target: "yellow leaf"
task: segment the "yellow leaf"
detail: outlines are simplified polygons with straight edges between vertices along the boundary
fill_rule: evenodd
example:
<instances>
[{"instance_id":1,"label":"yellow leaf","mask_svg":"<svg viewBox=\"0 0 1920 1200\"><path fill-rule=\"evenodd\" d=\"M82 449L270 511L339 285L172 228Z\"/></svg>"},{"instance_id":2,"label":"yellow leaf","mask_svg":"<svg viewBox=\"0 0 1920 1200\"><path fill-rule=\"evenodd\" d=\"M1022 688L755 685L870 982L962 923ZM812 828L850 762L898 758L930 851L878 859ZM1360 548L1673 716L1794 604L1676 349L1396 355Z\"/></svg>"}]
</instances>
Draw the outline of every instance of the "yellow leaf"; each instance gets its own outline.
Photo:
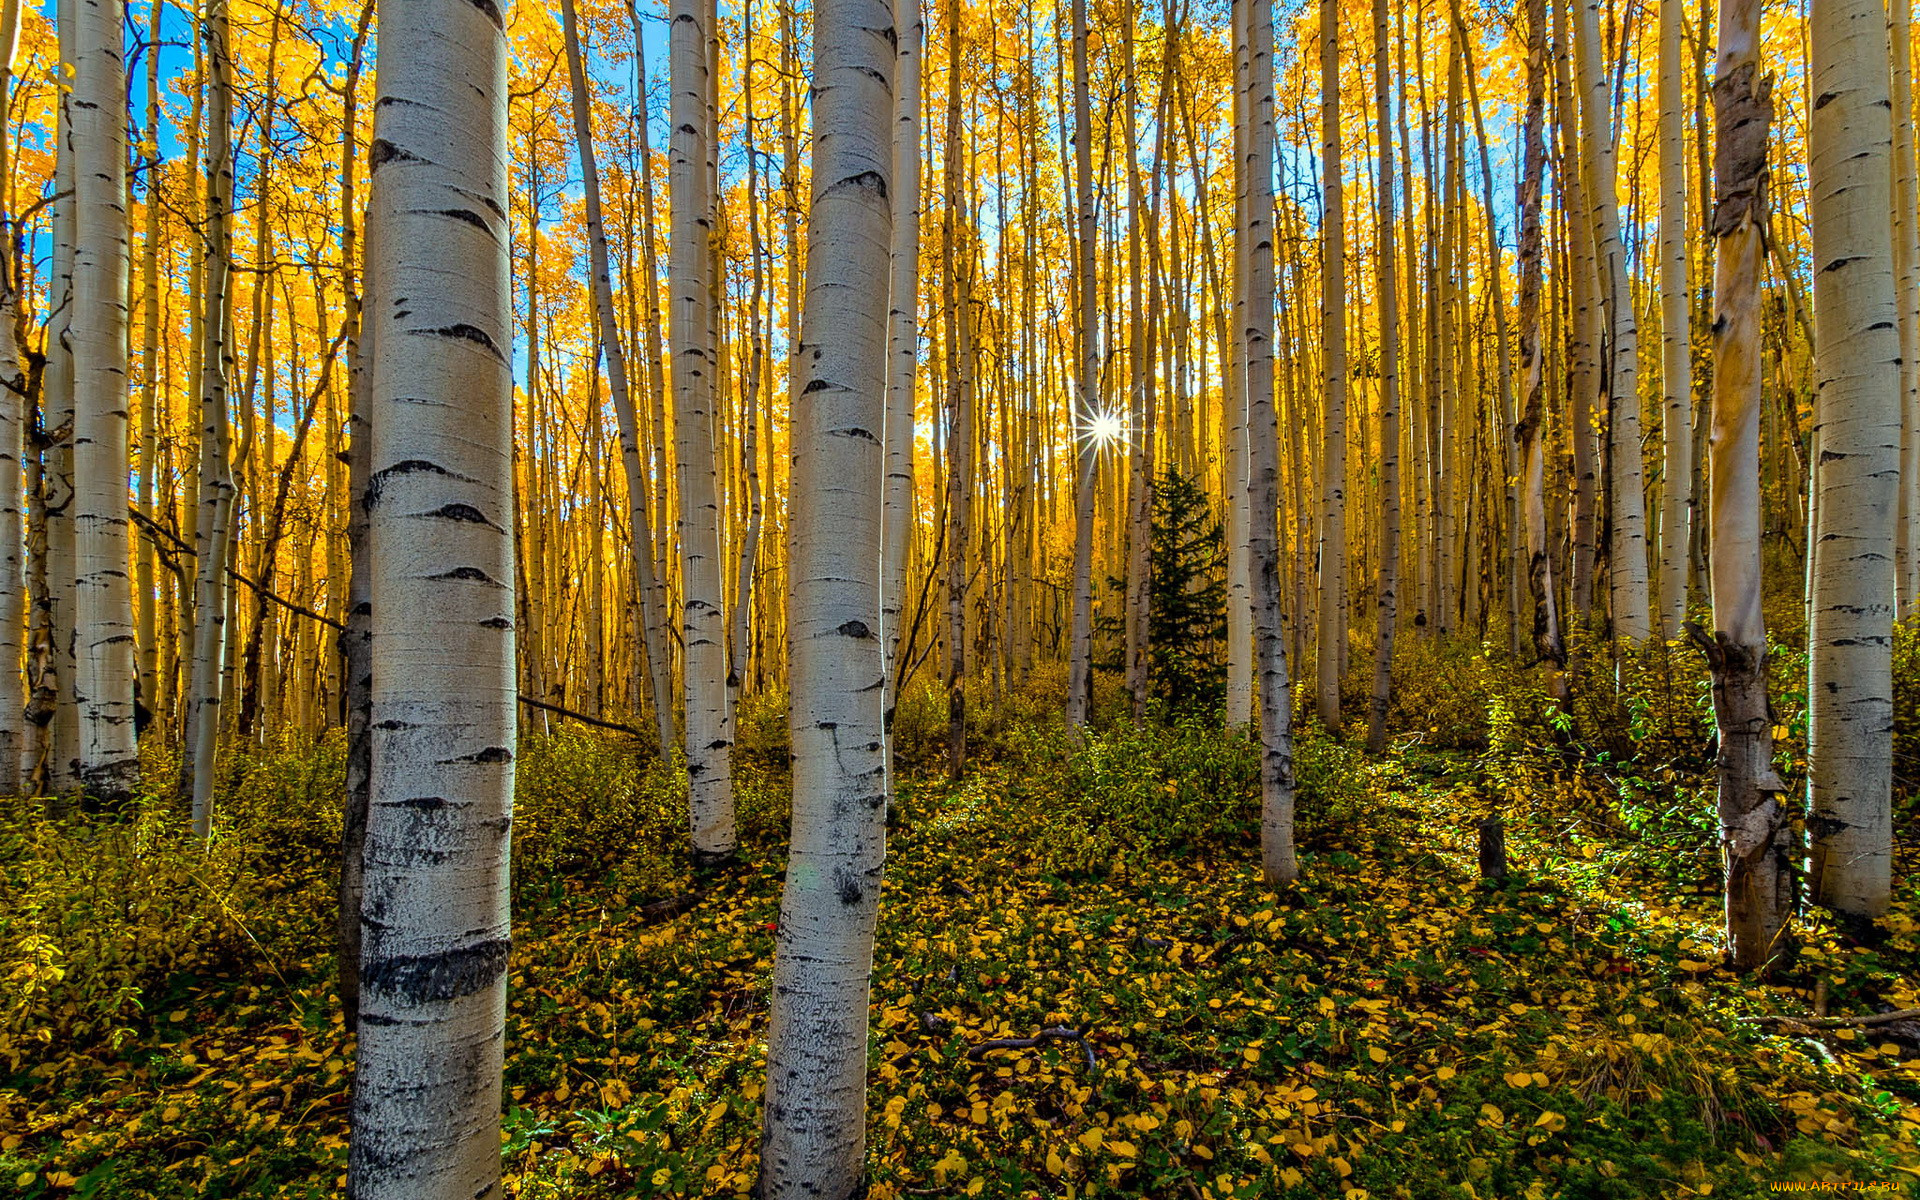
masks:
<instances>
[{"instance_id":1,"label":"yellow leaf","mask_svg":"<svg viewBox=\"0 0 1920 1200\"><path fill-rule=\"evenodd\" d=\"M1337 1006L1334 1000L1328 996L1321 996L1318 1005L1320 1012L1324 1015L1332 1015L1336 1010Z\"/></svg>"},{"instance_id":2,"label":"yellow leaf","mask_svg":"<svg viewBox=\"0 0 1920 1200\"><path fill-rule=\"evenodd\" d=\"M1242 1051L1243 1057L1246 1062L1250 1064L1257 1064L1260 1059L1260 1051L1256 1048L1249 1047Z\"/></svg>"},{"instance_id":3,"label":"yellow leaf","mask_svg":"<svg viewBox=\"0 0 1920 1200\"><path fill-rule=\"evenodd\" d=\"M1527 1087L1531 1082L1531 1076L1524 1072L1516 1072L1506 1075L1506 1082L1511 1086L1517 1088Z\"/></svg>"},{"instance_id":4,"label":"yellow leaf","mask_svg":"<svg viewBox=\"0 0 1920 1200\"><path fill-rule=\"evenodd\" d=\"M1438 1082L1444 1083L1452 1079L1456 1074L1455 1068L1449 1066L1443 1066L1436 1072L1435 1077Z\"/></svg>"},{"instance_id":5,"label":"yellow leaf","mask_svg":"<svg viewBox=\"0 0 1920 1200\"><path fill-rule=\"evenodd\" d=\"M23 1172L16 1178L16 1186L23 1189L32 1185L37 1178L37 1173L31 1169Z\"/></svg>"},{"instance_id":6,"label":"yellow leaf","mask_svg":"<svg viewBox=\"0 0 1920 1200\"><path fill-rule=\"evenodd\" d=\"M1384 1064L1388 1059L1387 1051L1377 1046L1369 1048L1369 1058L1376 1064Z\"/></svg>"},{"instance_id":7,"label":"yellow leaf","mask_svg":"<svg viewBox=\"0 0 1920 1200\"><path fill-rule=\"evenodd\" d=\"M1352 1168L1349 1162L1343 1157L1336 1157L1330 1161L1340 1176L1344 1179L1352 1174Z\"/></svg>"},{"instance_id":8,"label":"yellow leaf","mask_svg":"<svg viewBox=\"0 0 1920 1200\"><path fill-rule=\"evenodd\" d=\"M1298 1186L1303 1180L1303 1174L1293 1166L1282 1169L1279 1173L1282 1184L1289 1188Z\"/></svg>"},{"instance_id":9,"label":"yellow leaf","mask_svg":"<svg viewBox=\"0 0 1920 1200\"><path fill-rule=\"evenodd\" d=\"M1098 1153L1104 1139L1104 1132L1098 1125L1088 1129L1080 1135L1077 1140L1090 1153Z\"/></svg>"},{"instance_id":10,"label":"yellow leaf","mask_svg":"<svg viewBox=\"0 0 1920 1200\"><path fill-rule=\"evenodd\" d=\"M1533 1124L1537 1128L1544 1128L1551 1132L1557 1132L1563 1129L1566 1123L1564 1115L1549 1110L1543 1112Z\"/></svg>"},{"instance_id":11,"label":"yellow leaf","mask_svg":"<svg viewBox=\"0 0 1920 1200\"><path fill-rule=\"evenodd\" d=\"M1130 1158L1137 1157L1137 1148L1130 1142L1116 1140L1106 1143L1109 1151L1118 1157Z\"/></svg>"},{"instance_id":12,"label":"yellow leaf","mask_svg":"<svg viewBox=\"0 0 1920 1200\"><path fill-rule=\"evenodd\" d=\"M982 1176L974 1176L969 1181L965 1189L965 1194L969 1196L977 1196L984 1189L985 1181Z\"/></svg>"},{"instance_id":13,"label":"yellow leaf","mask_svg":"<svg viewBox=\"0 0 1920 1200\"><path fill-rule=\"evenodd\" d=\"M1484 1103L1480 1110L1484 1119L1490 1124L1496 1125L1504 1124L1505 1118L1503 1112L1497 1107L1490 1103Z\"/></svg>"},{"instance_id":14,"label":"yellow leaf","mask_svg":"<svg viewBox=\"0 0 1920 1200\"><path fill-rule=\"evenodd\" d=\"M1066 1164L1056 1151L1049 1149L1046 1160L1046 1169L1051 1175L1060 1176L1066 1172Z\"/></svg>"},{"instance_id":15,"label":"yellow leaf","mask_svg":"<svg viewBox=\"0 0 1920 1200\"><path fill-rule=\"evenodd\" d=\"M1676 965L1680 970L1690 973L1697 973L1713 970L1713 964L1689 959L1680 959Z\"/></svg>"}]
</instances>

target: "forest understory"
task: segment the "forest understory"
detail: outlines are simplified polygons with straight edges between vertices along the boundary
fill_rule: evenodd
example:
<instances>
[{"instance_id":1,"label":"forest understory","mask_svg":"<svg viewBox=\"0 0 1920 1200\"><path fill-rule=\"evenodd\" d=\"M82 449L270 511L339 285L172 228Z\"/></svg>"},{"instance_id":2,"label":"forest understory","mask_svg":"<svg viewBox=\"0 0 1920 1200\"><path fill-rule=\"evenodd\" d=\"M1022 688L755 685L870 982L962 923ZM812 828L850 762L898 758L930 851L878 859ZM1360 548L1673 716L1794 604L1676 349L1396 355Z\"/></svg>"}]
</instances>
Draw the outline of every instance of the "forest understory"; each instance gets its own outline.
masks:
<instances>
[{"instance_id":1,"label":"forest understory","mask_svg":"<svg viewBox=\"0 0 1920 1200\"><path fill-rule=\"evenodd\" d=\"M1867 941L1803 915L1788 953L1757 980L1727 970L1711 795L1712 723L1700 655L1679 647L1630 664L1621 688L1583 688L1565 713L1541 695L1542 677L1480 647L1417 641L1401 652L1394 740L1382 756L1308 728L1298 745L1303 879L1276 891L1259 882L1257 745L1210 722L1128 720L1117 680L1100 678L1097 731L1075 745L1051 706L1060 681L1046 674L971 707L974 767L957 783L944 776L945 696L930 688L907 699L895 729L899 772L874 965L869 1064L869 1196L1422 1197L1762 1196L1784 1183L1861 1185L1871 1194L1920 1195L1920 1019L1885 1016L1920 1006L1920 914L1912 799L1920 745L1920 655L1910 630L1899 647L1895 905ZM10 801L3 835L6 1022L0 1044L0 1193L28 1197L334 1196L345 1176L352 1049L334 984L331 915L344 749L336 733L236 749L220 789L227 824L206 848L187 835L164 754L148 757L149 796L129 810L45 816L38 802ZM742 708L734 765L743 850L734 866L701 873L686 862L680 780L627 740L567 726L524 741L519 766L503 1133L506 1187L514 1197L745 1196L755 1179L768 998L787 830L786 713L770 696ZM1805 770L1799 651L1775 648L1778 761L1792 786ZM1501 817L1511 874L1481 879L1479 826Z\"/></svg>"}]
</instances>

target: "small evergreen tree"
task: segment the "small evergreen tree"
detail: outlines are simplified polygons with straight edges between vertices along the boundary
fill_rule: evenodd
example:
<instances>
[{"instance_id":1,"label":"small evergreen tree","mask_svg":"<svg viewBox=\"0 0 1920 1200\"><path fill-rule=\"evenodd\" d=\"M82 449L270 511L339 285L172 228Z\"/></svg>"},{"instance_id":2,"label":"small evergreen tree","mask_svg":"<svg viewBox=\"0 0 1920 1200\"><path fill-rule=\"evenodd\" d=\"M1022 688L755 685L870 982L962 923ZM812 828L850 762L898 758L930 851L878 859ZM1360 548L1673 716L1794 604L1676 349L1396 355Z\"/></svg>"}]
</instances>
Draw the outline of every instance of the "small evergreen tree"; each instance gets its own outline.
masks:
<instances>
[{"instance_id":1,"label":"small evergreen tree","mask_svg":"<svg viewBox=\"0 0 1920 1200\"><path fill-rule=\"evenodd\" d=\"M1155 487L1150 540L1150 670L1154 693L1174 712L1206 711L1217 707L1224 701L1226 604L1223 526L1212 510L1208 496L1195 479L1169 469ZM1107 617L1100 622L1102 633L1117 639L1121 633L1121 620ZM1125 580L1109 577L1107 586L1124 597ZM1102 669L1120 669L1117 662L1102 662Z\"/></svg>"}]
</instances>

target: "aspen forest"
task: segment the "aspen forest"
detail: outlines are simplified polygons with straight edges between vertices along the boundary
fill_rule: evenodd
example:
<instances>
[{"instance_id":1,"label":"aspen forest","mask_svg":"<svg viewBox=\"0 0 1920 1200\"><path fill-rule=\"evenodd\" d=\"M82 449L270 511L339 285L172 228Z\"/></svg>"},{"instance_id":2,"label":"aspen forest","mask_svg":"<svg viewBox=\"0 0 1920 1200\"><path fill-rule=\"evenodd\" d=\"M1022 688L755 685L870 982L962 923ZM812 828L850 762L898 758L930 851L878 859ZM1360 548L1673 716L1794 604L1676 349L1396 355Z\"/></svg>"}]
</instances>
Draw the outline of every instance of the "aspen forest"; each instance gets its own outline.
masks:
<instances>
[{"instance_id":1,"label":"aspen forest","mask_svg":"<svg viewBox=\"0 0 1920 1200\"><path fill-rule=\"evenodd\" d=\"M0 2L0 1198L1007 1200L1640 1200L1833 1192L1920 1197L1920 154L1910 0L53 0Z\"/></svg>"}]
</instances>

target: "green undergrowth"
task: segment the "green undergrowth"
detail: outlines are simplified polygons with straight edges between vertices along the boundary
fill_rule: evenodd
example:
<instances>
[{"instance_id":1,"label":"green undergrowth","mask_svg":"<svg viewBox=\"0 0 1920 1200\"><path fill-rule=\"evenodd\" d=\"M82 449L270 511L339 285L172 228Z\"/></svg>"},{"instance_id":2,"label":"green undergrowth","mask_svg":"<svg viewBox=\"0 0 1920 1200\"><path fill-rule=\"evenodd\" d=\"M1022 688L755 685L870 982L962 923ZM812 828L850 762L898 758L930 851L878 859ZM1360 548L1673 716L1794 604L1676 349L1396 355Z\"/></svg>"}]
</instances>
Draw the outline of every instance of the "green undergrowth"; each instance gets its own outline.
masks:
<instances>
[{"instance_id":1,"label":"green undergrowth","mask_svg":"<svg viewBox=\"0 0 1920 1200\"><path fill-rule=\"evenodd\" d=\"M1920 906L1909 882L1875 947L1809 922L1789 959L1760 982L1723 969L1697 693L1649 686L1569 715L1550 712L1538 679L1473 648L1449 650L1479 710L1408 678L1402 704L1429 706L1380 759L1309 728L1296 745L1303 881L1273 890L1258 879L1257 751L1246 739L1202 722L1139 726L1117 719L1082 741L1061 730L1039 685L970 704L976 767L957 784L940 777L945 697L912 696L898 719L901 773L875 957L868 1137L873 1196L1402 1198L1764 1196L1776 1182L1866 1182L1911 1195L1920 1181L1920 1048L1901 1027L1812 1031L1749 1018L1918 1006ZM162 789L130 813L49 817L15 803L0 830L9 1005L0 1068L0 1195L330 1197L344 1169L350 1041L331 987L329 866L340 747L291 739L235 757L212 848L190 845ZM739 751L743 861L722 876L695 876L680 857L679 779L618 743L573 731L522 743L503 1149L510 1192L521 1197L737 1196L752 1182L785 822L785 739L774 698L743 706ZM1474 826L1495 811L1505 817L1513 874L1501 888L1476 879ZM983 1041L1073 1031L1030 1047L969 1053ZM1782 767L1798 769L1791 700L1783 708ZM663 920L648 905L693 892L698 902ZM1913 846L1901 846L1900 879L1913 879ZM1122 707L1105 680L1100 711Z\"/></svg>"}]
</instances>

